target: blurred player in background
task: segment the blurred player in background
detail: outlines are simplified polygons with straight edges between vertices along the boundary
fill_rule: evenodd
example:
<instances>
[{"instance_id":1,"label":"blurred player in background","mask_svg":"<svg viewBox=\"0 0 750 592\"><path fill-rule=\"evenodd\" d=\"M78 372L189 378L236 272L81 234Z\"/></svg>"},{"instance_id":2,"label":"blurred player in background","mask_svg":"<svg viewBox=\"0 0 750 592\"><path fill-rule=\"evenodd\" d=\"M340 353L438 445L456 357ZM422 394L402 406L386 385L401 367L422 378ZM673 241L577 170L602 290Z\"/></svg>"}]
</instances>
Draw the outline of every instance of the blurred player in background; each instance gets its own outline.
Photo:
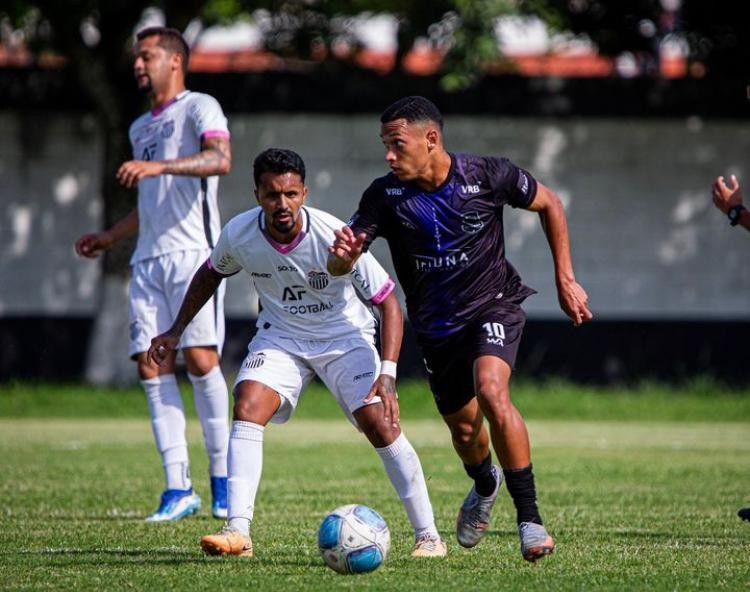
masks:
<instances>
[{"instance_id":1,"label":"blurred player in background","mask_svg":"<svg viewBox=\"0 0 750 592\"><path fill-rule=\"evenodd\" d=\"M292 150L266 149L254 161L255 193L259 206L233 218L225 227L208 261L196 272L171 330L153 339L149 355L160 363L171 355L186 325L226 278L244 269L251 276L262 307L257 323L257 332L248 346L248 354L236 378L234 414L229 444L229 478L228 523L219 533L203 537L200 544L206 554L253 556L250 530L262 468L263 431L268 422L284 423L292 416L305 386L317 375L335 397L347 417L370 440L402 502L415 533L414 557L444 557L448 549L438 534L419 457L400 428L395 381L404 320L390 277L371 255L364 256L346 277L332 278L326 271L328 247L341 221L325 212L303 206L307 195L304 161ZM382 362L374 345L376 320L357 295L380 311Z\"/></svg>"},{"instance_id":2,"label":"blurred player in background","mask_svg":"<svg viewBox=\"0 0 750 592\"><path fill-rule=\"evenodd\" d=\"M409 316L423 354L435 402L451 433L453 445L474 483L457 516L457 539L463 547L474 547L484 536L500 485L505 480L516 509L522 556L531 562L554 551L554 542L545 529L537 507L528 433L523 419L510 400L509 382L526 317L520 303L535 291L523 285L520 277L505 257L502 210L505 204L538 212L552 252L560 305L576 326L591 319L586 293L574 278L565 213L559 198L525 171L503 158L448 153L443 145L442 116L436 106L424 97L406 97L389 106L381 116L381 135L391 173L374 181L366 190L348 226L337 231L327 269L334 275L346 274L378 235L387 239L396 272L406 295ZM490 440L503 470L491 463ZM491 426L489 435L483 424L485 417Z\"/></svg>"},{"instance_id":3,"label":"blurred player in background","mask_svg":"<svg viewBox=\"0 0 750 592\"><path fill-rule=\"evenodd\" d=\"M139 89L150 97L152 109L133 122L129 133L135 160L124 162L116 175L124 186L138 188L138 207L104 232L84 235L75 243L77 254L94 258L120 240L138 234L137 247L130 261L133 268L129 291L130 355L137 360L139 375L148 399L153 431L165 473L166 487L157 510L146 519L153 522L178 520L199 510L202 502L192 489L185 432L185 415L175 375L175 351L159 367L146 359L151 337L167 329L172 323L195 270L206 260L221 229L217 201L218 176L229 172L231 164L230 138L226 119L217 101L211 96L186 90L185 79L190 49L177 30L159 27L139 31L135 48L134 73ZM209 458L213 516L226 518L228 422L228 389L218 363L224 338L223 291L219 291L186 329L180 342Z\"/></svg>"},{"instance_id":4,"label":"blurred player in background","mask_svg":"<svg viewBox=\"0 0 750 592\"><path fill-rule=\"evenodd\" d=\"M731 185L727 185L723 176L719 176L715 181L712 188L712 196L715 206L722 212L727 215L731 226L735 226L739 225L750 231L750 212L743 206L743 195L738 181L735 175L731 175ZM739 510L738 515L741 519L750 521L750 506Z\"/></svg>"}]
</instances>

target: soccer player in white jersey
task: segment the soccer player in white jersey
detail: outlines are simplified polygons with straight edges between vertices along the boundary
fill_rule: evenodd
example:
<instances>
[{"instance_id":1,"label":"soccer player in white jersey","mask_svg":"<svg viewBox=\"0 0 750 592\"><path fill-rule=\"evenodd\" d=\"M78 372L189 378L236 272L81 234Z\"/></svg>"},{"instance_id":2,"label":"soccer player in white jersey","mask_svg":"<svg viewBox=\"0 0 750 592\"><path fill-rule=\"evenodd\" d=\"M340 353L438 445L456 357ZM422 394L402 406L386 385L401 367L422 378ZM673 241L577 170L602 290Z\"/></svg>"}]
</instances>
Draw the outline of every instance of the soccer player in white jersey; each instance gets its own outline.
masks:
<instances>
[{"instance_id":1,"label":"soccer player in white jersey","mask_svg":"<svg viewBox=\"0 0 750 592\"><path fill-rule=\"evenodd\" d=\"M140 379L147 395L154 435L164 469L166 485L158 509L146 519L153 522L175 521L198 511L202 500L193 492L189 470L184 411L175 375L175 352L158 366L146 359L151 337L170 327L193 274L210 253L221 229L217 203L218 175L226 174L232 165L227 121L217 101L209 95L188 91L184 84L190 50L178 31L173 29L158 27L139 31L135 48L134 73L139 89L149 96L152 108L129 127L134 159L121 164L116 177L124 186L138 188L138 207L107 230L82 236L76 243L77 254L94 258L120 240L138 234L137 246L131 260L133 271L129 289L130 355L137 360ZM180 342L208 452L213 516L226 518L228 419L228 389L218 363L224 337L223 291L218 291L186 329Z\"/></svg>"},{"instance_id":2,"label":"soccer player in white jersey","mask_svg":"<svg viewBox=\"0 0 750 592\"><path fill-rule=\"evenodd\" d=\"M172 328L152 340L149 355L159 363L170 357L189 321L221 284L223 279L244 269L251 277L261 302L256 334L248 346L248 354L236 378L234 414L229 443L228 523L219 533L203 537L200 544L206 554L251 556L253 552L250 529L261 472L264 429L268 422L283 423L290 418L306 385L317 374L335 397L349 420L365 434L382 460L389 479L399 495L415 533L414 557L445 557L447 549L437 531L419 457L399 427L399 412L395 387L396 363L402 342L403 318L392 280L371 255L361 258L348 276L334 278L325 271L329 244L341 221L325 212L303 206L307 195L304 162L291 150L267 149L254 162L255 195L260 206L234 217L225 227L207 263L196 272ZM374 344L376 321L360 297L380 311L382 363Z\"/></svg>"}]
</instances>

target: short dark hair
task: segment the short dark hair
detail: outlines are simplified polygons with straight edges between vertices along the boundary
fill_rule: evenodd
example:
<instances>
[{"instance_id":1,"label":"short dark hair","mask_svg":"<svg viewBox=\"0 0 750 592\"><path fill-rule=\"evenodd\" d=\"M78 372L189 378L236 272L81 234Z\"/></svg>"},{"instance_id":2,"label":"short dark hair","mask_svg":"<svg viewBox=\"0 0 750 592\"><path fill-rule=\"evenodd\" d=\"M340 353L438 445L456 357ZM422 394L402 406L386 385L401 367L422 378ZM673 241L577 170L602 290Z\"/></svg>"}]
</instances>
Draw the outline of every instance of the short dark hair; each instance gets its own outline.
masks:
<instances>
[{"instance_id":1,"label":"short dark hair","mask_svg":"<svg viewBox=\"0 0 750 592\"><path fill-rule=\"evenodd\" d=\"M188 45L181 34L177 29L160 26L153 26L141 30L135 35L138 42L148 37L155 36L159 37L158 45L169 52L180 54L182 61L182 66L183 72L187 72L190 55L190 50Z\"/></svg>"},{"instance_id":2,"label":"short dark hair","mask_svg":"<svg viewBox=\"0 0 750 592\"><path fill-rule=\"evenodd\" d=\"M398 100L385 109L381 115L380 122L385 123L400 119L405 119L407 123L424 122L433 122L439 125L441 131L443 127L443 118L437 106L427 98L420 96L408 96Z\"/></svg>"},{"instance_id":3,"label":"short dark hair","mask_svg":"<svg viewBox=\"0 0 750 592\"><path fill-rule=\"evenodd\" d=\"M291 172L299 175L303 184L305 180L305 165L300 155L289 149L269 148L260 153L255 159L253 165L253 169L254 179L256 187L259 185L260 177L264 174L268 172L279 174Z\"/></svg>"}]
</instances>

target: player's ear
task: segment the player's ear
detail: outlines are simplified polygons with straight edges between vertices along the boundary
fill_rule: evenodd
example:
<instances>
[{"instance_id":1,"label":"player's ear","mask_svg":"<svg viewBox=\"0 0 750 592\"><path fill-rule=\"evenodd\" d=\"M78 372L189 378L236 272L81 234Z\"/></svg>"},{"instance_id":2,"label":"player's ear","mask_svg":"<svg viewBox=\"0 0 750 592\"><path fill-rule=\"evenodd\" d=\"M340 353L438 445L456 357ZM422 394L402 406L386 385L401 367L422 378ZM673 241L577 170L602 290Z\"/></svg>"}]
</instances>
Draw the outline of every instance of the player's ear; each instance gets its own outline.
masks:
<instances>
[{"instance_id":1,"label":"player's ear","mask_svg":"<svg viewBox=\"0 0 750 592\"><path fill-rule=\"evenodd\" d=\"M255 196L257 202L260 206L260 198L257 187L255 188L253 192Z\"/></svg>"},{"instance_id":2,"label":"player's ear","mask_svg":"<svg viewBox=\"0 0 750 592\"><path fill-rule=\"evenodd\" d=\"M434 127L430 127L427 132L426 137L428 149L431 150L435 148L439 145L440 141L440 135L438 131Z\"/></svg>"},{"instance_id":3,"label":"player's ear","mask_svg":"<svg viewBox=\"0 0 750 592\"><path fill-rule=\"evenodd\" d=\"M304 203L306 201L309 191L307 186L305 185L303 185L302 203Z\"/></svg>"}]
</instances>

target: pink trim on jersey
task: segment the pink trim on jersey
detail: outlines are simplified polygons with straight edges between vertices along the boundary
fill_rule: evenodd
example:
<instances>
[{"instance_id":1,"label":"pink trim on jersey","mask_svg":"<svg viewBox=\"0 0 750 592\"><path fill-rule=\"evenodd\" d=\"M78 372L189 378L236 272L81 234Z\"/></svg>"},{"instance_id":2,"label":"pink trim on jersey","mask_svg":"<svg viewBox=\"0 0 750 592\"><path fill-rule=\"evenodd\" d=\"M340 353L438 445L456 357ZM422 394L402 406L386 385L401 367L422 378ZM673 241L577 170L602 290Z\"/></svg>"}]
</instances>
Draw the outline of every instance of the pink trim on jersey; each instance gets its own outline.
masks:
<instances>
[{"instance_id":1,"label":"pink trim on jersey","mask_svg":"<svg viewBox=\"0 0 750 592\"><path fill-rule=\"evenodd\" d=\"M179 94L160 106L155 108L151 110L151 114L154 118L159 115L163 112L170 106L179 100L189 92L186 90Z\"/></svg>"},{"instance_id":2,"label":"pink trim on jersey","mask_svg":"<svg viewBox=\"0 0 750 592\"><path fill-rule=\"evenodd\" d=\"M216 138L216 137L228 139L230 138L230 133L226 131L222 130L208 130L201 135L201 140L205 139Z\"/></svg>"},{"instance_id":3,"label":"pink trim on jersey","mask_svg":"<svg viewBox=\"0 0 750 592\"><path fill-rule=\"evenodd\" d=\"M393 291L395 287L395 282L389 277L387 281L383 286L376 294L372 297L371 302L376 305L382 303Z\"/></svg>"},{"instance_id":4,"label":"pink trim on jersey","mask_svg":"<svg viewBox=\"0 0 750 592\"><path fill-rule=\"evenodd\" d=\"M266 228L261 229L265 237L271 246L280 253L285 255L292 251L302 240L306 235L305 231L301 231L291 243L278 243L268 232Z\"/></svg>"}]
</instances>

